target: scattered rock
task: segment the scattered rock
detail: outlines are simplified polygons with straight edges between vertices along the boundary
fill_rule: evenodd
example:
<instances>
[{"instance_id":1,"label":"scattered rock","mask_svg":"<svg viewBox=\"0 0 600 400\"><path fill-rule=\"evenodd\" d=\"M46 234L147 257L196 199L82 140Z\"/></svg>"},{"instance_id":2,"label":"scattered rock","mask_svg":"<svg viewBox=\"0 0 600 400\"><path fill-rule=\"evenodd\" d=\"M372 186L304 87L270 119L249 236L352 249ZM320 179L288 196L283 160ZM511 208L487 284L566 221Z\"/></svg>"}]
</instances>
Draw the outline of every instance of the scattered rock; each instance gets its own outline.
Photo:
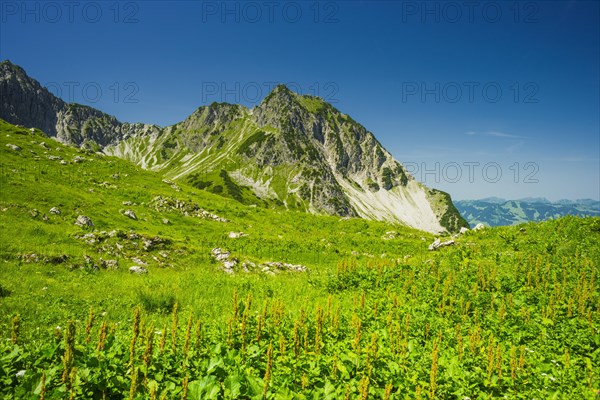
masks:
<instances>
[{"instance_id":1,"label":"scattered rock","mask_svg":"<svg viewBox=\"0 0 600 400\"><path fill-rule=\"evenodd\" d=\"M163 224L168 225L170 224L170 220L166 218L163 218L162 221Z\"/></svg>"},{"instance_id":2,"label":"scattered rock","mask_svg":"<svg viewBox=\"0 0 600 400\"><path fill-rule=\"evenodd\" d=\"M169 197L157 196L149 202L148 206L160 212L169 211L177 211L186 216L193 216L220 222L228 222L227 220L200 208L197 203L191 203L181 200Z\"/></svg>"},{"instance_id":3,"label":"scattered rock","mask_svg":"<svg viewBox=\"0 0 600 400\"><path fill-rule=\"evenodd\" d=\"M241 262L241 270L246 273L250 272L257 271L270 275L283 271L300 272L307 272L307 267L302 265L298 265L281 262L265 262L258 265L258 266L254 263L249 261ZM235 269L239 263L237 259L232 257L229 251L224 250L220 248L214 248L211 252L214 259L222 263L222 268L225 272L230 274L235 272Z\"/></svg>"},{"instance_id":4,"label":"scattered rock","mask_svg":"<svg viewBox=\"0 0 600 400\"><path fill-rule=\"evenodd\" d=\"M137 264L141 264L142 265L147 266L148 264L139 258L137 257L132 257L131 260Z\"/></svg>"},{"instance_id":5,"label":"scattered rock","mask_svg":"<svg viewBox=\"0 0 600 400\"><path fill-rule=\"evenodd\" d=\"M465 227L461 227L459 233L462 234L463 234L469 231L469 229Z\"/></svg>"},{"instance_id":6,"label":"scattered rock","mask_svg":"<svg viewBox=\"0 0 600 400\"><path fill-rule=\"evenodd\" d=\"M62 165L67 165L68 164L65 160L61 160L60 163Z\"/></svg>"},{"instance_id":7,"label":"scattered rock","mask_svg":"<svg viewBox=\"0 0 600 400\"><path fill-rule=\"evenodd\" d=\"M122 205L131 205L134 204L130 201L124 201L123 200Z\"/></svg>"},{"instance_id":8,"label":"scattered rock","mask_svg":"<svg viewBox=\"0 0 600 400\"><path fill-rule=\"evenodd\" d=\"M33 209L30 211L30 215L34 218L35 218L39 215L39 211L37 209Z\"/></svg>"},{"instance_id":9,"label":"scattered rock","mask_svg":"<svg viewBox=\"0 0 600 400\"><path fill-rule=\"evenodd\" d=\"M61 255L51 256L46 259L45 262L52 264L61 264L67 261L68 257L67 255L63 254Z\"/></svg>"},{"instance_id":10,"label":"scattered rock","mask_svg":"<svg viewBox=\"0 0 600 400\"><path fill-rule=\"evenodd\" d=\"M525 233L526 231L526 229L522 227L519 229L520 232Z\"/></svg>"},{"instance_id":11,"label":"scattered rock","mask_svg":"<svg viewBox=\"0 0 600 400\"><path fill-rule=\"evenodd\" d=\"M89 233L82 236L77 237L86 241L84 242L91 245L97 243L99 243L100 240L98 239L94 233Z\"/></svg>"},{"instance_id":12,"label":"scattered rock","mask_svg":"<svg viewBox=\"0 0 600 400\"><path fill-rule=\"evenodd\" d=\"M21 257L24 263L30 263L35 262L35 263L39 262L39 258L37 254L33 253L29 253L31 254L23 254Z\"/></svg>"},{"instance_id":13,"label":"scattered rock","mask_svg":"<svg viewBox=\"0 0 600 400\"><path fill-rule=\"evenodd\" d=\"M12 144L6 144L6 147L8 147L14 151L21 151L21 148L19 146Z\"/></svg>"},{"instance_id":14,"label":"scattered rock","mask_svg":"<svg viewBox=\"0 0 600 400\"><path fill-rule=\"evenodd\" d=\"M269 268L271 270L288 271L301 272L305 272L307 271L307 267L302 265L297 265L288 263L276 262L267 262L260 264L259 266L265 266Z\"/></svg>"},{"instance_id":15,"label":"scattered rock","mask_svg":"<svg viewBox=\"0 0 600 400\"><path fill-rule=\"evenodd\" d=\"M242 237L248 236L249 235L242 232L235 232L231 231L233 232L229 232L228 237L232 239L236 239Z\"/></svg>"},{"instance_id":16,"label":"scattered rock","mask_svg":"<svg viewBox=\"0 0 600 400\"><path fill-rule=\"evenodd\" d=\"M181 191L180 187L174 182L164 179L163 182L169 185L173 189L178 192Z\"/></svg>"},{"instance_id":17,"label":"scattered rock","mask_svg":"<svg viewBox=\"0 0 600 400\"><path fill-rule=\"evenodd\" d=\"M82 215L79 215L76 220L75 225L77 225L81 227L93 227L94 225L90 218L86 216Z\"/></svg>"},{"instance_id":18,"label":"scattered rock","mask_svg":"<svg viewBox=\"0 0 600 400\"><path fill-rule=\"evenodd\" d=\"M475 231L483 230L485 227L485 225L481 223L479 223L472 229Z\"/></svg>"},{"instance_id":19,"label":"scattered rock","mask_svg":"<svg viewBox=\"0 0 600 400\"><path fill-rule=\"evenodd\" d=\"M248 261L242 263L242 271L247 273L256 268L256 264L252 262Z\"/></svg>"},{"instance_id":20,"label":"scattered rock","mask_svg":"<svg viewBox=\"0 0 600 400\"><path fill-rule=\"evenodd\" d=\"M227 273L231 274L234 272L234 268L237 264L237 260L235 259L230 259L232 260L227 260L223 262L223 270Z\"/></svg>"},{"instance_id":21,"label":"scattered rock","mask_svg":"<svg viewBox=\"0 0 600 400\"><path fill-rule=\"evenodd\" d=\"M130 218L134 220L137 220L137 217L134 211L128 209L123 212L124 215L129 217Z\"/></svg>"},{"instance_id":22,"label":"scattered rock","mask_svg":"<svg viewBox=\"0 0 600 400\"><path fill-rule=\"evenodd\" d=\"M382 239L387 240L395 239L397 236L397 232L395 231L387 231L382 237Z\"/></svg>"},{"instance_id":23,"label":"scattered rock","mask_svg":"<svg viewBox=\"0 0 600 400\"><path fill-rule=\"evenodd\" d=\"M147 274L148 272L149 271L145 268L141 266L133 266L129 268L129 272L131 273L140 274Z\"/></svg>"},{"instance_id":24,"label":"scattered rock","mask_svg":"<svg viewBox=\"0 0 600 400\"><path fill-rule=\"evenodd\" d=\"M455 242L453 239L443 242L442 243L438 237L432 244L430 244L428 249L431 251L436 250L439 248L447 246L450 246L455 244Z\"/></svg>"},{"instance_id":25,"label":"scattered rock","mask_svg":"<svg viewBox=\"0 0 600 400\"><path fill-rule=\"evenodd\" d=\"M53 207L48 211L52 214L56 215L60 215L61 213L61 212L57 207Z\"/></svg>"},{"instance_id":26,"label":"scattered rock","mask_svg":"<svg viewBox=\"0 0 600 400\"><path fill-rule=\"evenodd\" d=\"M80 163L86 160L84 157L79 156L75 156L72 160L73 163Z\"/></svg>"},{"instance_id":27,"label":"scattered rock","mask_svg":"<svg viewBox=\"0 0 600 400\"><path fill-rule=\"evenodd\" d=\"M118 261L116 260L103 260L101 257L100 261L101 267L107 269L115 270L118 269Z\"/></svg>"},{"instance_id":28,"label":"scattered rock","mask_svg":"<svg viewBox=\"0 0 600 400\"><path fill-rule=\"evenodd\" d=\"M166 243L171 242L167 239L164 239L157 236L156 236L152 238L143 237L143 248L145 251L149 251L153 249L157 246Z\"/></svg>"},{"instance_id":29,"label":"scattered rock","mask_svg":"<svg viewBox=\"0 0 600 400\"><path fill-rule=\"evenodd\" d=\"M54 161L58 160L62 160L62 157L58 156L51 155L47 156L48 159Z\"/></svg>"},{"instance_id":30,"label":"scattered rock","mask_svg":"<svg viewBox=\"0 0 600 400\"><path fill-rule=\"evenodd\" d=\"M211 252L214 258L218 261L223 261L228 260L230 256L230 252L224 250L220 248L213 248Z\"/></svg>"}]
</instances>

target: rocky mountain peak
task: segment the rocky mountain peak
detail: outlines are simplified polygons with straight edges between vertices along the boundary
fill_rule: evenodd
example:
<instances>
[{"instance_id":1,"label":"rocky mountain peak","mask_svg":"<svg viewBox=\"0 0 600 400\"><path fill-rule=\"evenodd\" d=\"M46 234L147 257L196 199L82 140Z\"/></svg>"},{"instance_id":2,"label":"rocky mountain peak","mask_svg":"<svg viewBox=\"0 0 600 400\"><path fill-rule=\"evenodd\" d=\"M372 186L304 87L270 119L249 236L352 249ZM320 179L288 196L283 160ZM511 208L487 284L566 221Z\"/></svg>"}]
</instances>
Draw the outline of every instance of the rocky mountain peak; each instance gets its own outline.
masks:
<instances>
[{"instance_id":1,"label":"rocky mountain peak","mask_svg":"<svg viewBox=\"0 0 600 400\"><path fill-rule=\"evenodd\" d=\"M9 62L2 62L0 69L0 118L12 123L41 129L62 142L125 158L146 168L162 172L167 179L184 179L200 189L206 189L244 201L255 203L269 201L289 209L351 217L360 217L400 223L432 232L447 230L456 231L467 224L456 211L449 196L416 182L367 129L320 98L294 93L284 85L279 85L257 106L251 110L237 104L215 103L200 107L182 122L163 129L153 125L120 123L116 118L91 107L67 103L55 97L18 67Z\"/></svg>"}]
</instances>

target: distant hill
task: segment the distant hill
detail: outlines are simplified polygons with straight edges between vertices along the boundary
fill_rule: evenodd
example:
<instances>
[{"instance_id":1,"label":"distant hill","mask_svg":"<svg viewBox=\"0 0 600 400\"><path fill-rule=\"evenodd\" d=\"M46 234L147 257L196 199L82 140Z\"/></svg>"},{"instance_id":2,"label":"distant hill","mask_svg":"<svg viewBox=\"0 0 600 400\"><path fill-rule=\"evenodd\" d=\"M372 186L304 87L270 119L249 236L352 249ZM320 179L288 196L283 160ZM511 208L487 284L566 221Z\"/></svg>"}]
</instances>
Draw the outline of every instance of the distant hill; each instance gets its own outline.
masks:
<instances>
[{"instance_id":1,"label":"distant hill","mask_svg":"<svg viewBox=\"0 0 600 400\"><path fill-rule=\"evenodd\" d=\"M558 218L567 215L592 216L600 216L600 201L591 199L563 200L552 202L544 198L526 198L518 200L508 200L494 197L477 200L461 200L453 202L461 214L471 226L481 223L490 226L498 226L513 225L524 222L533 221L539 221Z\"/></svg>"}]
</instances>

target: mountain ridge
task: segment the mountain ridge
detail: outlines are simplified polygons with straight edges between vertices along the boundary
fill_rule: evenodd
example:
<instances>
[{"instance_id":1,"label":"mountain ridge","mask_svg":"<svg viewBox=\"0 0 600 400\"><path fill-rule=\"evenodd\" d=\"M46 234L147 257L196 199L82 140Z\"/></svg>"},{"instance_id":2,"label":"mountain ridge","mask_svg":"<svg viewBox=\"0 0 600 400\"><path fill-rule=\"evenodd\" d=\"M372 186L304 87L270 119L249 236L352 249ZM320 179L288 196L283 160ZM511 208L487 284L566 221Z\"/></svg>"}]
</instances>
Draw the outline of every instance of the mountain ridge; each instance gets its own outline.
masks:
<instances>
[{"instance_id":1,"label":"mountain ridge","mask_svg":"<svg viewBox=\"0 0 600 400\"><path fill-rule=\"evenodd\" d=\"M367 129L320 98L300 95L279 84L256 106L250 109L238 104L217 103L201 106L181 122L163 128L156 125L121 123L114 117L93 108L65 102L55 97L19 67L5 60L0 65L0 117L10 123L37 127L64 143L124 158L144 168L159 171L168 179L182 179L195 183L198 188L231 197L248 204L275 204L285 208L310 212L397 222L430 232L457 231L467 224L455 208L448 194L425 186L415 180Z\"/></svg>"},{"instance_id":2,"label":"mountain ridge","mask_svg":"<svg viewBox=\"0 0 600 400\"><path fill-rule=\"evenodd\" d=\"M480 222L489 226L499 226L512 225L532 221L540 221L557 218L568 215L591 216L600 216L600 201L591 199L568 200L564 199L552 202L544 198L526 198L515 200L509 200L497 198L488 198L479 200L461 200L455 201L456 206L472 227Z\"/></svg>"}]
</instances>

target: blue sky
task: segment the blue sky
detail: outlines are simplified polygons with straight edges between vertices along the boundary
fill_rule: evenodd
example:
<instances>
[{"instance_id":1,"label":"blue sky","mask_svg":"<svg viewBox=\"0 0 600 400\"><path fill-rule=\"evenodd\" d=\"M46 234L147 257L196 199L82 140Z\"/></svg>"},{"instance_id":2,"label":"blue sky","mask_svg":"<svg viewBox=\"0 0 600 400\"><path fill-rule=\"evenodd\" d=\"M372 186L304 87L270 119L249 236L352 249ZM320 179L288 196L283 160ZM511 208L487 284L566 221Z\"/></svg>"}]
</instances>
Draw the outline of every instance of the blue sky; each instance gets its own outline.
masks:
<instances>
[{"instance_id":1,"label":"blue sky","mask_svg":"<svg viewBox=\"0 0 600 400\"><path fill-rule=\"evenodd\" d=\"M163 126L181 121L201 105L217 101L237 102L250 106L257 104L275 83L285 83L294 90L323 97L372 131L385 147L421 181L451 193L456 200L489 197L600 198L600 7L596 1L486 2L358 1L216 1L28 2L0 1L0 59L10 59L63 99L97 107L122 121L155 123Z\"/></svg>"}]
</instances>

